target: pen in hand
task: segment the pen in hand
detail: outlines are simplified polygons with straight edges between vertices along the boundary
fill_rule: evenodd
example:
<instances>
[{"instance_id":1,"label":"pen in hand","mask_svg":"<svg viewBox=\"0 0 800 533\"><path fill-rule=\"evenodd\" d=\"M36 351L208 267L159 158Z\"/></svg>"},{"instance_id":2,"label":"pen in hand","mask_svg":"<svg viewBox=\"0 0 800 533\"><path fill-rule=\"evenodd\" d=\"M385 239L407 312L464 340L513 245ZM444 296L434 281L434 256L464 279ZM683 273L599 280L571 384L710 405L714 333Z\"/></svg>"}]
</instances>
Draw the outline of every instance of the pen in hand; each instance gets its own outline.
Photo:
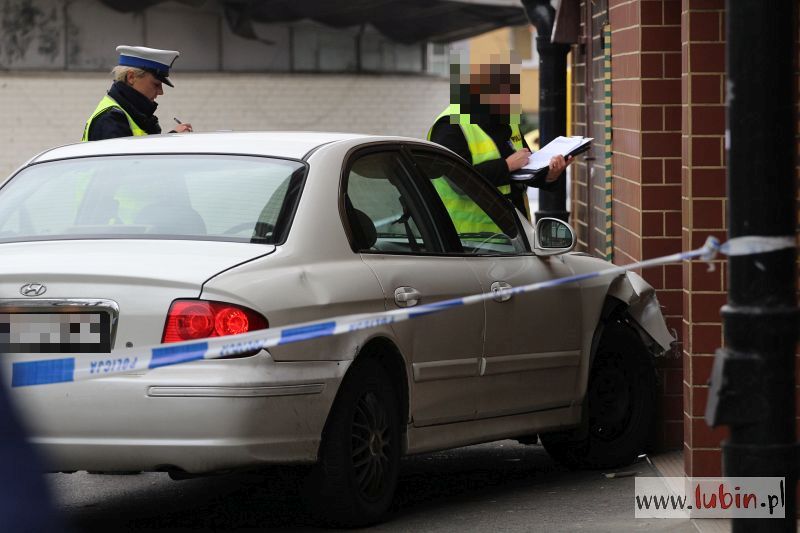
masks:
<instances>
[{"instance_id":1,"label":"pen in hand","mask_svg":"<svg viewBox=\"0 0 800 533\"><path fill-rule=\"evenodd\" d=\"M180 129L179 132L192 132L193 130L190 124L186 124L184 128ZM177 117L173 117L174 121L179 125L184 125L184 123L180 121Z\"/></svg>"}]
</instances>

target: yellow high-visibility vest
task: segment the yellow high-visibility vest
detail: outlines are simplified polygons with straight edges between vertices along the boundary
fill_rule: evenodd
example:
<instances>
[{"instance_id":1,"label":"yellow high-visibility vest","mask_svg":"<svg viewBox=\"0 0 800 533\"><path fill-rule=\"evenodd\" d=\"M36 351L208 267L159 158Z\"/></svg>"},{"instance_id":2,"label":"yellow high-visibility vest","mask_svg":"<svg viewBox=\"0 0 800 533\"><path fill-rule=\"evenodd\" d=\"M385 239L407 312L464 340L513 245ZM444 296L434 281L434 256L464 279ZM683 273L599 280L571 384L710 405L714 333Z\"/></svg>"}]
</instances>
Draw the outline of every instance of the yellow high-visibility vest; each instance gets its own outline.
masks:
<instances>
[{"instance_id":1,"label":"yellow high-visibility vest","mask_svg":"<svg viewBox=\"0 0 800 533\"><path fill-rule=\"evenodd\" d=\"M99 115L108 109L113 107L118 109L124 113L129 123L133 136L143 136L148 135L147 132L140 128L133 119L114 99L107 95L100 101L100 102L95 110L85 124L82 141L88 141L89 131L92 121Z\"/></svg>"},{"instance_id":2,"label":"yellow high-visibility vest","mask_svg":"<svg viewBox=\"0 0 800 533\"><path fill-rule=\"evenodd\" d=\"M494 233L498 231L497 225L493 223L486 213L461 193L455 190L443 179L435 179L433 183L452 219L458 233L482 233L489 232ZM451 104L434 120L434 126L443 116L458 117L455 121L451 118L451 123L458 123L466 139L471 156L473 165L501 158L499 150L492 138L478 125L472 122L470 115L461 113L459 104ZM510 124L512 134L510 139L515 151L523 148L521 133L517 124ZM510 185L504 185L497 188L504 195L510 194ZM433 126L428 133L427 139L431 140Z\"/></svg>"}]
</instances>

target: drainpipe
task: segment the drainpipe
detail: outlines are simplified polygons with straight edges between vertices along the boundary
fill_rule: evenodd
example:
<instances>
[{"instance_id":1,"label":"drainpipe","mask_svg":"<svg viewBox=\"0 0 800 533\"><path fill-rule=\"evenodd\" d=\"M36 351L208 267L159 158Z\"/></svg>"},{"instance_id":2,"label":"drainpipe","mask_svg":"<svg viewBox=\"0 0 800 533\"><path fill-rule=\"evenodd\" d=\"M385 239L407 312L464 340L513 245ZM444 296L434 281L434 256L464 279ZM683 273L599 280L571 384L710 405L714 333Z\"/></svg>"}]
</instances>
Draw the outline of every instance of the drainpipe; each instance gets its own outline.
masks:
<instances>
[{"instance_id":1,"label":"drainpipe","mask_svg":"<svg viewBox=\"0 0 800 533\"><path fill-rule=\"evenodd\" d=\"M566 135L566 58L570 49L570 45L550 42L555 18L555 10L548 0L521 0L528 18L535 27L537 32L536 42L539 59L540 92L539 97L539 116L540 146L544 146L558 136ZM552 217L568 222L569 214L566 204L566 183L565 174L562 174L553 189L549 191L539 190L539 208L535 215L537 220L543 217Z\"/></svg>"},{"instance_id":2,"label":"drainpipe","mask_svg":"<svg viewBox=\"0 0 800 533\"><path fill-rule=\"evenodd\" d=\"M710 426L728 425L730 437L722 443L723 475L731 477L785 477L785 519L733 519L733 532L796 532L796 497L798 454L795 425L795 351L798 335L796 248L760 254L728 257L728 303L723 308L725 347L716 353L705 417ZM726 4L727 78L728 236L732 238L749 235L796 238L795 164L796 154L794 61L794 24L797 19L797 3L788 1L765 3L761 0L728 0Z\"/></svg>"}]
</instances>

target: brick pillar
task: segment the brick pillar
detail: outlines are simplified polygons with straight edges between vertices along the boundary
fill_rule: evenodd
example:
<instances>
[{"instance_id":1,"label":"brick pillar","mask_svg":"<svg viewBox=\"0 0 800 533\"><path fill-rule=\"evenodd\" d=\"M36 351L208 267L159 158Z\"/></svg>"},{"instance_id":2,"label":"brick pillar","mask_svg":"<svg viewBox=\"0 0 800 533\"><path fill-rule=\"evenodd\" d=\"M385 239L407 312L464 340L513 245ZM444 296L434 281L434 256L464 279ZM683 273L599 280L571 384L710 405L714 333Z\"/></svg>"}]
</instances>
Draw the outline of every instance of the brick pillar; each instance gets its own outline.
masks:
<instances>
[{"instance_id":1,"label":"brick pillar","mask_svg":"<svg viewBox=\"0 0 800 533\"><path fill-rule=\"evenodd\" d=\"M682 0L681 24L682 64L681 72L682 114L682 233L684 250L700 247L709 235L726 240L726 177L724 143L725 121L724 0ZM682 324L684 385L684 465L687 476L721 476L721 458L720 443L726 434L726 429L710 430L703 419L708 392L708 383L715 350L723 344L720 307L726 303L725 257L714 261L715 270L709 271L707 265L699 261L683 262L683 320Z\"/></svg>"},{"instance_id":2,"label":"brick pillar","mask_svg":"<svg viewBox=\"0 0 800 533\"><path fill-rule=\"evenodd\" d=\"M613 190L612 194L614 263L621 264L678 252L681 248L681 75L680 0L611 0L609 4L609 16L612 32L612 84ZM680 360L663 358L657 361L660 378L660 409L657 427L657 449L680 448L682 441L682 365ZM669 327L679 332L681 328L682 298L682 270L679 264L644 270L641 274L656 289Z\"/></svg>"},{"instance_id":3,"label":"brick pillar","mask_svg":"<svg viewBox=\"0 0 800 533\"><path fill-rule=\"evenodd\" d=\"M680 83L681 73L680 0L647 0L640 3L641 38L641 92L642 96L641 119L642 155L641 164L642 202L641 238L643 259L674 253L681 250L681 104ZM661 449L680 448L683 440L682 362L678 359L658 359L657 364L661 377L661 397L657 444ZM668 326L672 331L681 332L681 307L682 271L680 265L668 265L644 270L642 275L658 292Z\"/></svg>"}]
</instances>

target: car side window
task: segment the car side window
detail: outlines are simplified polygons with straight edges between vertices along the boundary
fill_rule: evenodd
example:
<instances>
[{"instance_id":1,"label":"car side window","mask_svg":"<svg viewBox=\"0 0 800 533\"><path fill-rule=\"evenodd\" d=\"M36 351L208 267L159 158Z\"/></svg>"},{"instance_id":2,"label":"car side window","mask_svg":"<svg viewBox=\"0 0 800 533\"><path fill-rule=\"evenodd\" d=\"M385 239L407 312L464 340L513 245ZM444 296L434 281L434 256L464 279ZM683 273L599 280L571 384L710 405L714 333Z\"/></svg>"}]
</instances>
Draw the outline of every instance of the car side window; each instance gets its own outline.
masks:
<instances>
[{"instance_id":1,"label":"car side window","mask_svg":"<svg viewBox=\"0 0 800 533\"><path fill-rule=\"evenodd\" d=\"M418 196L412 188L410 179L400 160L399 152L380 152L362 155L351 165L347 178L345 201L345 212L355 247L359 251L387 253L427 253L437 249L425 215L419 207Z\"/></svg>"},{"instance_id":2,"label":"car side window","mask_svg":"<svg viewBox=\"0 0 800 533\"><path fill-rule=\"evenodd\" d=\"M470 169L453 159L430 152L412 150L418 168L431 185L435 195L442 203L448 219L457 234L462 250L447 250L452 252L477 255L499 255L523 253L527 251L524 239L518 226L513 206L488 183Z\"/></svg>"}]
</instances>

